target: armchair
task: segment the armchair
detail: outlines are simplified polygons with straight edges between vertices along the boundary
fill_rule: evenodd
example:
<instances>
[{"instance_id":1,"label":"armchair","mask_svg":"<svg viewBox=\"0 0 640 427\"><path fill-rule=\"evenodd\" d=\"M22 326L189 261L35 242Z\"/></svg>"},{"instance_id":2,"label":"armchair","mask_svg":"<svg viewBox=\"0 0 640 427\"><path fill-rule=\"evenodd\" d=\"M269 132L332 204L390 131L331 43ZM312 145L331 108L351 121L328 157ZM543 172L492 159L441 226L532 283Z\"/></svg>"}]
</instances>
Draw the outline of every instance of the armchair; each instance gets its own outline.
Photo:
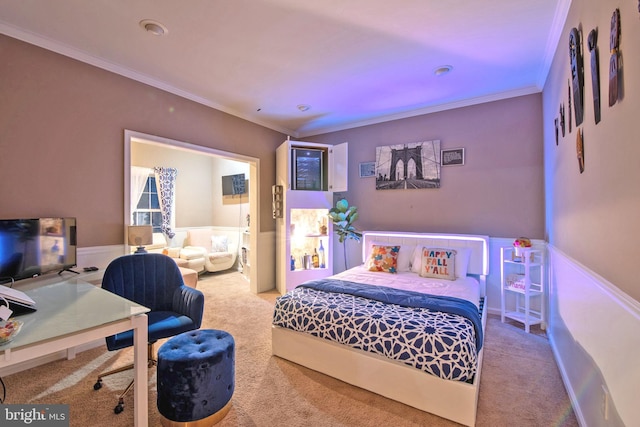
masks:
<instances>
[{"instance_id":1,"label":"armchair","mask_svg":"<svg viewBox=\"0 0 640 427\"><path fill-rule=\"evenodd\" d=\"M203 316L204 296L199 290L185 286L182 276L176 263L166 255L154 253L143 253L122 256L112 261L105 271L102 284L104 289L149 308L148 319L148 366L153 367L156 363L154 356L153 345L157 340L200 328ZM106 337L106 344L109 351L122 349L133 345L133 330ZM95 391L102 387L102 377L133 368L133 364L101 374L94 386ZM133 380L120 396L114 411L118 415L124 408L124 397L133 385Z\"/></svg>"},{"instance_id":2,"label":"armchair","mask_svg":"<svg viewBox=\"0 0 640 427\"><path fill-rule=\"evenodd\" d=\"M197 228L188 230L184 249L193 253L198 253L204 260L204 269L208 272L214 272L226 270L231 268L235 265L238 253L238 230L231 230L208 228Z\"/></svg>"}]
</instances>

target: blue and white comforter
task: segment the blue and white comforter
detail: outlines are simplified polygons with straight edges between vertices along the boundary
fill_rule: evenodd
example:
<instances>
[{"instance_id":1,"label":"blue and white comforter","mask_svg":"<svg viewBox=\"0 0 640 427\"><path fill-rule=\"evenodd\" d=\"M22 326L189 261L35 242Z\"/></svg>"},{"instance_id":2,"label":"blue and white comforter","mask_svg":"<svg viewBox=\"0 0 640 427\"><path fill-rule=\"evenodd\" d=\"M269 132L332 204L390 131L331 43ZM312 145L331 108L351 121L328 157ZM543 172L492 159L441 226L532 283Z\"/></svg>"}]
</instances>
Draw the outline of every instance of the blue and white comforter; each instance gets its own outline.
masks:
<instances>
[{"instance_id":1,"label":"blue and white comforter","mask_svg":"<svg viewBox=\"0 0 640 427\"><path fill-rule=\"evenodd\" d=\"M309 334L393 359L444 379L467 381L473 379L476 372L478 353L482 345L482 327L477 307L468 301L449 297L442 297L378 286L372 286L335 279L306 282L276 300L273 324L282 327Z\"/></svg>"}]
</instances>

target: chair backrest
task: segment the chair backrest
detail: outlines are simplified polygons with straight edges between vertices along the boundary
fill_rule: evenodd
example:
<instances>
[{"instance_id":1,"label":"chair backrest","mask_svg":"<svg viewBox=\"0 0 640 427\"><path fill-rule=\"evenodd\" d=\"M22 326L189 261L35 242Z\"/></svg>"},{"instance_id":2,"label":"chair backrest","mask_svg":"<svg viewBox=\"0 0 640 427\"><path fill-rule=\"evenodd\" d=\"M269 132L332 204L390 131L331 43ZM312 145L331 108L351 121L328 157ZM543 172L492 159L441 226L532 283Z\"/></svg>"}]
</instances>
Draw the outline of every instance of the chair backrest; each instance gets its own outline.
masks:
<instances>
[{"instance_id":1,"label":"chair backrest","mask_svg":"<svg viewBox=\"0 0 640 427\"><path fill-rule=\"evenodd\" d=\"M176 289L184 285L183 278L175 261L166 255L155 253L141 253L121 256L110 263L104 273L102 287L107 290L156 311L171 310L173 297Z\"/></svg>"}]
</instances>

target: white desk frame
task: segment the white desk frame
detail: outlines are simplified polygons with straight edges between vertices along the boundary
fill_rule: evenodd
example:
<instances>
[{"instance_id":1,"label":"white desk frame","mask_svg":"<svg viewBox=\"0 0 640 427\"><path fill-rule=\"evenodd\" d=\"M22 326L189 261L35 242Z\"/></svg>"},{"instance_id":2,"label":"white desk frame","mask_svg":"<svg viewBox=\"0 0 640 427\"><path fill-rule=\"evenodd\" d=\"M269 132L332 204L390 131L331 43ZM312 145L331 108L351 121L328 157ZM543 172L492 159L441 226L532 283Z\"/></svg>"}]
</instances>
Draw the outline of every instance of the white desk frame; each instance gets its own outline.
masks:
<instances>
[{"instance_id":1,"label":"white desk frame","mask_svg":"<svg viewBox=\"0 0 640 427\"><path fill-rule=\"evenodd\" d=\"M66 350L69 360L75 356L75 347L121 332L134 329L134 418L136 427L148 427L148 377L147 354L148 326L147 315L149 309L104 290L97 286L75 279L59 279L55 282L23 291L37 302L38 311L15 318L24 322L23 328L13 341L0 347L0 368L13 365L57 352Z\"/></svg>"}]
</instances>

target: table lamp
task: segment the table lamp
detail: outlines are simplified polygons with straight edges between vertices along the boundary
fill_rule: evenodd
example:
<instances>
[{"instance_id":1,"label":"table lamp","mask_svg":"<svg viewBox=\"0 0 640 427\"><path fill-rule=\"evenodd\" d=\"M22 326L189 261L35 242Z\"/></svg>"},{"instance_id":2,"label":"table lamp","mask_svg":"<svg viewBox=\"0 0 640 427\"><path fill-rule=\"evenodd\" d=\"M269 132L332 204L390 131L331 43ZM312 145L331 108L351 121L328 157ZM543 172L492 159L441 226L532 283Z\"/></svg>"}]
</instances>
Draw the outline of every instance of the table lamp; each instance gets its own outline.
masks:
<instances>
[{"instance_id":1,"label":"table lamp","mask_svg":"<svg viewBox=\"0 0 640 427\"><path fill-rule=\"evenodd\" d=\"M138 225L134 226L128 226L127 232L128 238L128 244L131 246L137 246L137 249L135 253L145 253L147 252L143 245L150 245L153 241L153 230L151 225Z\"/></svg>"}]
</instances>

